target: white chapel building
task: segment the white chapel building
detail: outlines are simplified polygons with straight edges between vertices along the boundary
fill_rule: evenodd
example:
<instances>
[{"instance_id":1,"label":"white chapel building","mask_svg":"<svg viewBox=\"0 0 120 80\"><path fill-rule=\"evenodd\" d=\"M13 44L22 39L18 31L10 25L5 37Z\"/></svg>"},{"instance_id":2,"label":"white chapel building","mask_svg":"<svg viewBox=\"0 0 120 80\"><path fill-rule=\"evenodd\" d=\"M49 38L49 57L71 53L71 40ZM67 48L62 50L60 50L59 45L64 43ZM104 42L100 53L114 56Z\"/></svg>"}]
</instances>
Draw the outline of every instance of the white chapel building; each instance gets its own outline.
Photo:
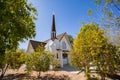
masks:
<instances>
[{"instance_id":1,"label":"white chapel building","mask_svg":"<svg viewBox=\"0 0 120 80\"><path fill-rule=\"evenodd\" d=\"M45 50L49 51L53 54L54 54L56 58L60 61L61 65L62 68L65 64L69 64L69 58L68 60L69 55L69 51L70 51L72 47L67 34L66 32L59 35L56 35L55 19L55 15L53 15L52 20L51 36L51 38L42 42L31 40L30 40L28 45L27 52L28 53L34 52L39 45L42 44L44 45L45 49Z\"/></svg>"}]
</instances>

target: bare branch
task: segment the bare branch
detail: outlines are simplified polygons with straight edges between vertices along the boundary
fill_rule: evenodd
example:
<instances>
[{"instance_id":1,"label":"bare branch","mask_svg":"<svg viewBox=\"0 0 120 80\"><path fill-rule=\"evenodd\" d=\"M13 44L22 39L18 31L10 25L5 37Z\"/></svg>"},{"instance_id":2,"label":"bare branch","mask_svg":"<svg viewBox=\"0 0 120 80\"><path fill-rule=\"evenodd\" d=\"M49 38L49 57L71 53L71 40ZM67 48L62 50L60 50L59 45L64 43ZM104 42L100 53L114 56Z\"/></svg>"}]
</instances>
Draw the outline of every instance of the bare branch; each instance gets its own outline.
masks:
<instances>
[{"instance_id":1,"label":"bare branch","mask_svg":"<svg viewBox=\"0 0 120 80\"><path fill-rule=\"evenodd\" d=\"M117 3L116 5L114 1L112 1L113 5L120 11L120 9L117 5Z\"/></svg>"}]
</instances>

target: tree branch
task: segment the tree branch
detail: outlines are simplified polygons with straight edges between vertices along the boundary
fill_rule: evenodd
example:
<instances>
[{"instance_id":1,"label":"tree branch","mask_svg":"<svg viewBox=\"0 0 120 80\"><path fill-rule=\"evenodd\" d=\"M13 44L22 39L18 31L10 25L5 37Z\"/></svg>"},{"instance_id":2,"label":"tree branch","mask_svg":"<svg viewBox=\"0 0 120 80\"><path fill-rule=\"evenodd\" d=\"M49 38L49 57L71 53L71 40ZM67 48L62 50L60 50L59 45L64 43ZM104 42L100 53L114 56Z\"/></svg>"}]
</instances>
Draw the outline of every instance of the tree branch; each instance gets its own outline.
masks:
<instances>
[{"instance_id":1,"label":"tree branch","mask_svg":"<svg viewBox=\"0 0 120 80\"><path fill-rule=\"evenodd\" d=\"M112 1L114 6L118 9L119 12L120 10L120 8L116 5L114 1Z\"/></svg>"}]
</instances>

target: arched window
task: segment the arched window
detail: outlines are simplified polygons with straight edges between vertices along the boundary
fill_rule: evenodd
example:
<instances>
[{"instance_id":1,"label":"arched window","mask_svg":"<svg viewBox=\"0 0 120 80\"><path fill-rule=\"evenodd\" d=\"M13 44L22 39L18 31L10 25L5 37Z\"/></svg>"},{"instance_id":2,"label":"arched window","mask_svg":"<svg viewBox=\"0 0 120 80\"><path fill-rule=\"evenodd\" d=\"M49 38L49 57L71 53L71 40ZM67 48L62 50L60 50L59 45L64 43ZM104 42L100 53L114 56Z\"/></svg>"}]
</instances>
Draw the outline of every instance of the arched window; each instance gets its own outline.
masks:
<instances>
[{"instance_id":1,"label":"arched window","mask_svg":"<svg viewBox=\"0 0 120 80\"><path fill-rule=\"evenodd\" d=\"M58 58L58 52L56 56L58 60L59 56Z\"/></svg>"},{"instance_id":2,"label":"arched window","mask_svg":"<svg viewBox=\"0 0 120 80\"><path fill-rule=\"evenodd\" d=\"M62 57L63 55L63 59L68 58L68 54L67 53L63 53Z\"/></svg>"},{"instance_id":3,"label":"arched window","mask_svg":"<svg viewBox=\"0 0 120 80\"><path fill-rule=\"evenodd\" d=\"M64 40L62 43L62 49L66 49L66 44Z\"/></svg>"}]
</instances>

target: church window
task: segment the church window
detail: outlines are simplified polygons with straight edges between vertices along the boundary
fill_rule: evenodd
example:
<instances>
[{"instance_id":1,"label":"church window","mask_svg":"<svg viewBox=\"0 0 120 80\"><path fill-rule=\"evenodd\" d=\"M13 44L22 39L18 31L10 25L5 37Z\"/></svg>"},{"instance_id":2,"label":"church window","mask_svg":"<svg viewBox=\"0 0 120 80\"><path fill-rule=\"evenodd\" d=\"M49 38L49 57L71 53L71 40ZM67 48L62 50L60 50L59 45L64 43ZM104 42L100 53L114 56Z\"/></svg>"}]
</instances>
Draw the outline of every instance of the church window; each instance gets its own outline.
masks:
<instances>
[{"instance_id":1,"label":"church window","mask_svg":"<svg viewBox=\"0 0 120 80\"><path fill-rule=\"evenodd\" d=\"M68 54L67 53L63 53L63 59L68 57Z\"/></svg>"},{"instance_id":2,"label":"church window","mask_svg":"<svg viewBox=\"0 0 120 80\"><path fill-rule=\"evenodd\" d=\"M58 58L58 52L57 54L57 60Z\"/></svg>"},{"instance_id":3,"label":"church window","mask_svg":"<svg viewBox=\"0 0 120 80\"><path fill-rule=\"evenodd\" d=\"M62 43L62 48L65 49L66 49L66 44L64 40Z\"/></svg>"}]
</instances>

